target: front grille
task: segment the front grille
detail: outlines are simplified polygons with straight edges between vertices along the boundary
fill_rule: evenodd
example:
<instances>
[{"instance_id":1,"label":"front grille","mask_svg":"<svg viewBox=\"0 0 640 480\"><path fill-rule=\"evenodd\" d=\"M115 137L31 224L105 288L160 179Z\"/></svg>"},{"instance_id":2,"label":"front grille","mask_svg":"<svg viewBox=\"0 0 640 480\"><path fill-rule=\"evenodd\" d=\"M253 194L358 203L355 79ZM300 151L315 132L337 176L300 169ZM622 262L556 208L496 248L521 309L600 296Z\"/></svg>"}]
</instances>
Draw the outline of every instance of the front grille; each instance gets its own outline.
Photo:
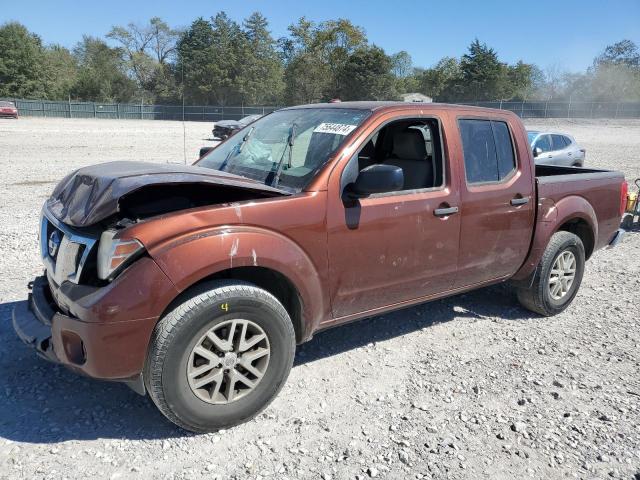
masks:
<instances>
[{"instance_id":1,"label":"front grille","mask_svg":"<svg viewBox=\"0 0 640 480\"><path fill-rule=\"evenodd\" d=\"M70 281L76 284L80 283L82 273L88 258L98 240L98 236L85 232L81 232L60 222L44 206L42 214L40 232L40 246L42 259L49 275L59 286L65 281Z\"/></svg>"}]
</instances>

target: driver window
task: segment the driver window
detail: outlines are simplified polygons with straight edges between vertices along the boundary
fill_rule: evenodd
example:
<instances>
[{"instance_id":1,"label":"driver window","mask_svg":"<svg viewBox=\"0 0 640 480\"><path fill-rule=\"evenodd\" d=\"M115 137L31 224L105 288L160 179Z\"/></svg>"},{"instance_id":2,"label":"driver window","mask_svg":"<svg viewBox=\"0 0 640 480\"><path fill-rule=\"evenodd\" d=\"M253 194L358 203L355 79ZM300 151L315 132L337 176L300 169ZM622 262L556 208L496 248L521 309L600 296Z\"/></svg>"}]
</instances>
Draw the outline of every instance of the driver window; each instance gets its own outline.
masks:
<instances>
[{"instance_id":1,"label":"driver window","mask_svg":"<svg viewBox=\"0 0 640 480\"><path fill-rule=\"evenodd\" d=\"M444 177L443 172L444 167L439 134L439 125L436 119L410 119L389 123L376 132L372 137L361 149L358 154L358 171L375 164L384 164L396 166L402 169L404 177L404 184L402 190L411 190L433 188L442 186Z\"/></svg>"}]
</instances>

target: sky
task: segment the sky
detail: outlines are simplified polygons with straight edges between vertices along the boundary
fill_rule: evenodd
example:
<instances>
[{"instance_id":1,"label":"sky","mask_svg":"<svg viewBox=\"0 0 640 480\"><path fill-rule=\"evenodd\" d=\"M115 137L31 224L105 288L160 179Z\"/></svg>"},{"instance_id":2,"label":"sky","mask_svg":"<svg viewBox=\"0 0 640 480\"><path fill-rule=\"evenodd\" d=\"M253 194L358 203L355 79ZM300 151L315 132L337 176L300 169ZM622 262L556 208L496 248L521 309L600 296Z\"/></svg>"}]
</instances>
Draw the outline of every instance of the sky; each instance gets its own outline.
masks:
<instances>
[{"instance_id":1,"label":"sky","mask_svg":"<svg viewBox=\"0 0 640 480\"><path fill-rule=\"evenodd\" d=\"M111 0L102 2L62 0L0 0L0 24L15 19L40 36L46 44L57 43L70 48L85 34L102 37L114 26L130 23L144 23L153 16L159 16L173 26L186 27L197 17L209 18L222 9L235 21L241 21L254 11L260 11L268 18L274 38L286 35L288 26L302 16L317 22L338 18L346 18L365 29L370 42L382 47L389 54L402 50L409 51L415 66L430 67L444 56L461 56L476 37L495 49L503 61L514 63L520 60L543 67L577 72L585 70L607 45L628 37L640 46L640 0L596 0L477 1L449 0L438 2L427 0L382 1L378 0L323 0L319 1L245 0L226 2L211 0Z\"/></svg>"}]
</instances>

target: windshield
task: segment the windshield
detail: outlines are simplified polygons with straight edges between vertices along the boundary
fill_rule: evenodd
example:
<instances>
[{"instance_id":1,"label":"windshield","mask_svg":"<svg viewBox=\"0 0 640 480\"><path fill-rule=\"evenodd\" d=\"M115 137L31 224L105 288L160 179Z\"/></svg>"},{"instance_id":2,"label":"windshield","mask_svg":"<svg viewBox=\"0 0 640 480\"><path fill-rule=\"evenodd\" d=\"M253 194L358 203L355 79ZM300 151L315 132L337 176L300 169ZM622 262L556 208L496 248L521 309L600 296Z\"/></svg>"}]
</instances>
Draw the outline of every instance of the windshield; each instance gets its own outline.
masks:
<instances>
[{"instance_id":1,"label":"windshield","mask_svg":"<svg viewBox=\"0 0 640 480\"><path fill-rule=\"evenodd\" d=\"M249 116L244 117L238 121L242 124L244 125L247 125L253 122L261 117L263 115L251 115Z\"/></svg>"},{"instance_id":2,"label":"windshield","mask_svg":"<svg viewBox=\"0 0 640 480\"><path fill-rule=\"evenodd\" d=\"M197 162L198 166L227 172L247 177L266 184L297 192L306 186L316 173L338 149L350 133L372 113L366 110L331 108L307 108L278 111L259 119L213 150Z\"/></svg>"},{"instance_id":3,"label":"windshield","mask_svg":"<svg viewBox=\"0 0 640 480\"><path fill-rule=\"evenodd\" d=\"M529 131L531 132L527 132L528 138L529 143L532 144L535 139L539 134L539 132L533 132Z\"/></svg>"}]
</instances>

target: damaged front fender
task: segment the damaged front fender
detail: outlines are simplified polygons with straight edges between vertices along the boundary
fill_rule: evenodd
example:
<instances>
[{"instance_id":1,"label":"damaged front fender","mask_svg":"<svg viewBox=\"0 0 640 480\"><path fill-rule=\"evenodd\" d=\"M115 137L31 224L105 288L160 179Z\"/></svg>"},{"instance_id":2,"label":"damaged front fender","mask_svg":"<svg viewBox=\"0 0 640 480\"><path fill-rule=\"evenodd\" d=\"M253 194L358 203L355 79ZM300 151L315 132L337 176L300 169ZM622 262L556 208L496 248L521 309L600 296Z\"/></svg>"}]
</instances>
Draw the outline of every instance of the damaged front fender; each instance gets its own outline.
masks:
<instances>
[{"instance_id":1,"label":"damaged front fender","mask_svg":"<svg viewBox=\"0 0 640 480\"><path fill-rule=\"evenodd\" d=\"M243 267L262 267L276 272L287 278L297 291L302 303L303 335L308 335L316 329L322 318L326 309L320 276L317 268L307 254L296 244L286 237L276 232L257 227L245 226L231 226L214 228L189 234L159 245L149 252L160 267L171 280L179 291L183 291L202 280L215 274ZM199 262L194 262L193 258L198 258Z\"/></svg>"}]
</instances>

